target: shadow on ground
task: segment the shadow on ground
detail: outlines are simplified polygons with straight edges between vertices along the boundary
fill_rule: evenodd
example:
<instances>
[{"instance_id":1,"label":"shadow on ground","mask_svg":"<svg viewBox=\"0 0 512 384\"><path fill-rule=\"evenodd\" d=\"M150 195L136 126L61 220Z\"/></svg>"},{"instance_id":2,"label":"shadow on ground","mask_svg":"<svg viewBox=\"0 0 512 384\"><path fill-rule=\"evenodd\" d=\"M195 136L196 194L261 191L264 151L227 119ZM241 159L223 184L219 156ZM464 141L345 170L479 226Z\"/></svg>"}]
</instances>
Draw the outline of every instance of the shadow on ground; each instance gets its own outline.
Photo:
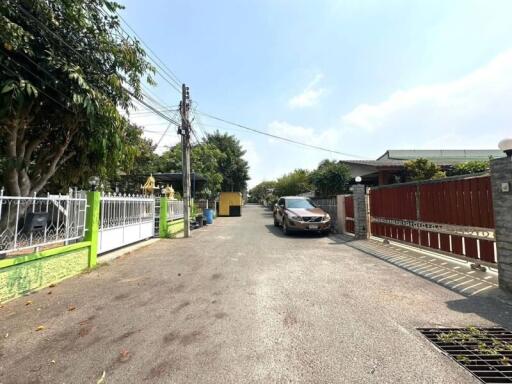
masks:
<instances>
[{"instance_id":1,"label":"shadow on ground","mask_svg":"<svg viewBox=\"0 0 512 384\"><path fill-rule=\"evenodd\" d=\"M436 273L425 273L425 268L418 268L417 264L405 263L391 256L391 251L381 244L378 250L365 246L365 244L370 244L370 240L355 240L352 236L342 235L330 236L330 245L344 245L358 250L366 254L380 259L397 267L438 285L442 286L462 296L461 300L454 300L446 302L447 307L458 312L468 314L475 314L492 322L500 326L512 329L512 295L503 291L494 284L489 284L489 288L479 293L475 293L471 291L464 291L460 284L450 284L450 280L445 280L441 278L436 278ZM480 274L485 277L485 273L472 271L469 266L458 269L454 272L461 276L467 273L468 278L474 278L475 274ZM442 267L448 268L443 266L443 261L441 258L438 265L433 262L430 267L433 271ZM413 253L411 250L411 259L414 259Z\"/></svg>"}]
</instances>

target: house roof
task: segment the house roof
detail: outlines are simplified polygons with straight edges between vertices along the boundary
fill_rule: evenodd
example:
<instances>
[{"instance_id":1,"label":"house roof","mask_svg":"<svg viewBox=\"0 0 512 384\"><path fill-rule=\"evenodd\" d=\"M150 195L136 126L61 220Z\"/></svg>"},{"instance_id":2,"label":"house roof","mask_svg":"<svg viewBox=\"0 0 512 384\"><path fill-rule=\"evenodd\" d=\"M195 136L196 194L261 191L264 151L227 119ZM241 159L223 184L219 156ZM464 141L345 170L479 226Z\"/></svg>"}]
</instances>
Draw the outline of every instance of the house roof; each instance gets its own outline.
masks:
<instances>
[{"instance_id":1,"label":"house roof","mask_svg":"<svg viewBox=\"0 0 512 384\"><path fill-rule=\"evenodd\" d=\"M397 160L413 160L419 158L426 158L440 165L449 165L464 162L478 160L487 160L490 158L497 158L504 157L504 153L497 149L481 149L477 150L388 150L381 156L376 161Z\"/></svg>"},{"instance_id":2,"label":"house roof","mask_svg":"<svg viewBox=\"0 0 512 384\"><path fill-rule=\"evenodd\" d=\"M382 159L384 160L342 160L340 161L346 164L366 166L375 167L402 167L404 164L406 160Z\"/></svg>"},{"instance_id":3,"label":"house roof","mask_svg":"<svg viewBox=\"0 0 512 384\"><path fill-rule=\"evenodd\" d=\"M496 158L505 157L504 153L499 150L494 150L489 150L388 150L376 160L341 160L341 162L348 165L353 175L358 175L363 176L378 172L380 170L398 170L403 169L405 162L409 160L414 160L420 158L425 158L440 166L449 166L468 161L483 160L487 160L490 158Z\"/></svg>"}]
</instances>

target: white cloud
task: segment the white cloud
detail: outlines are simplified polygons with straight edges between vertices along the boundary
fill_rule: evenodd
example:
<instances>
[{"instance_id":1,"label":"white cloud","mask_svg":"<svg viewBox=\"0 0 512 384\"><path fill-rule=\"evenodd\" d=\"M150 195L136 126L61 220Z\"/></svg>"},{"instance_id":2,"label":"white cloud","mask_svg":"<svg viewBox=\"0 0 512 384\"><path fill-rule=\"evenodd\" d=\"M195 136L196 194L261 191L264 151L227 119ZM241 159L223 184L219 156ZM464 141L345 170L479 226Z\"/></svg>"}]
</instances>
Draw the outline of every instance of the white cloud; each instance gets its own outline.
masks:
<instances>
[{"instance_id":1,"label":"white cloud","mask_svg":"<svg viewBox=\"0 0 512 384\"><path fill-rule=\"evenodd\" d=\"M240 143L242 147L246 152L244 156L243 157L250 165L251 166L256 166L260 164L261 163L261 159L256 148L255 144L251 141L246 140L242 140Z\"/></svg>"},{"instance_id":2,"label":"white cloud","mask_svg":"<svg viewBox=\"0 0 512 384\"><path fill-rule=\"evenodd\" d=\"M291 98L288 102L289 108L302 108L309 107L313 106L317 104L320 97L325 93L325 89L317 87L317 85L323 78L323 74L317 74L314 78L301 93Z\"/></svg>"},{"instance_id":3,"label":"white cloud","mask_svg":"<svg viewBox=\"0 0 512 384\"><path fill-rule=\"evenodd\" d=\"M377 137L390 137L389 141L417 147L460 148L496 147L497 140L512 131L512 49L501 54L486 65L455 81L418 87L393 93L387 100L377 104L361 104L341 118L345 130L353 135Z\"/></svg>"},{"instance_id":4,"label":"white cloud","mask_svg":"<svg viewBox=\"0 0 512 384\"><path fill-rule=\"evenodd\" d=\"M298 125L294 125L284 121L273 121L268 126L268 132L274 135L291 139L300 142L313 145L328 147L335 150L341 135L341 130L328 129L321 131L316 131L312 128L305 127ZM272 138L268 140L272 143L281 142L280 140Z\"/></svg>"}]
</instances>

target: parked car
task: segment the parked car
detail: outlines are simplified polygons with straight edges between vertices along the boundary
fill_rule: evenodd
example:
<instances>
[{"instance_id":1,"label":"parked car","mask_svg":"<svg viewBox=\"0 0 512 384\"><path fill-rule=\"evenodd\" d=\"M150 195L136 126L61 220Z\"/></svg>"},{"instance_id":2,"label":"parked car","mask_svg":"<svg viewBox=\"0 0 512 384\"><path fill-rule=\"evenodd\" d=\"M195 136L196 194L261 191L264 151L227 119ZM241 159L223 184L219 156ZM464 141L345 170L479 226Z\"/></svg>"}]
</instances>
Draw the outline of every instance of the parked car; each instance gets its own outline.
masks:
<instances>
[{"instance_id":1,"label":"parked car","mask_svg":"<svg viewBox=\"0 0 512 384\"><path fill-rule=\"evenodd\" d=\"M287 235L293 231L314 232L326 234L330 231L331 225L331 219L328 213L316 206L308 197L287 196L281 197L275 205L273 211L274 225L282 228L284 234Z\"/></svg>"}]
</instances>

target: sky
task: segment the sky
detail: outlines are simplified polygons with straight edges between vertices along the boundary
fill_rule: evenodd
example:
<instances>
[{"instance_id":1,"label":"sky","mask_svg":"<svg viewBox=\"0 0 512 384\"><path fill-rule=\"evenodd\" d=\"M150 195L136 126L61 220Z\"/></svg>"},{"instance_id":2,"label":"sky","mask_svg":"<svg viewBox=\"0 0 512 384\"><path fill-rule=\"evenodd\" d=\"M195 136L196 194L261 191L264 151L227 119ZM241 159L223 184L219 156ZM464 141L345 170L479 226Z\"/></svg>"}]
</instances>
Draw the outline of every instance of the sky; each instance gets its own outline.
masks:
<instances>
[{"instance_id":1,"label":"sky","mask_svg":"<svg viewBox=\"0 0 512 384\"><path fill-rule=\"evenodd\" d=\"M121 14L142 39L175 74L180 81L187 84L197 110L256 129L338 152L322 151L284 142L228 125L194 113L197 136L217 130L235 135L243 145L250 168L250 187L264 180L271 180L297 168L314 169L322 159L375 159L389 149L495 149L499 140L512 135L512 1L508 0L241 0L120 0L126 7ZM150 114L134 114L133 120L145 126L147 136L157 142L167 128L164 120ZM150 91L165 105L178 105L180 94L157 76L158 85ZM159 152L179 141L175 129L171 126L158 147Z\"/></svg>"}]
</instances>

